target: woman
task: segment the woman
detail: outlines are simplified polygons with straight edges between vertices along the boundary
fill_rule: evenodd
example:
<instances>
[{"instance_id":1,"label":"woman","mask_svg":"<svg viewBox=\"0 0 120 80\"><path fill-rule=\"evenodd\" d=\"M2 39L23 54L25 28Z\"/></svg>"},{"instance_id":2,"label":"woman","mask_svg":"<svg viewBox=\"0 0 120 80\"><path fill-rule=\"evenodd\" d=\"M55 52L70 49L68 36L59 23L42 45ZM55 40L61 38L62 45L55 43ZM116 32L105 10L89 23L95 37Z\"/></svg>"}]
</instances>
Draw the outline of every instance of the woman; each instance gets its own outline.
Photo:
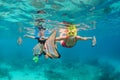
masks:
<instances>
[{"instance_id":1,"label":"woman","mask_svg":"<svg viewBox=\"0 0 120 80\"><path fill-rule=\"evenodd\" d=\"M39 35L37 37L29 35L25 35L25 37L36 39L37 39L39 44L38 44L33 48L34 54L33 53L34 57L33 60L36 62L38 62L38 57L40 57L43 53L45 56L45 58L49 58L48 57L52 59L53 58L58 58L61 56L58 54L51 55L50 53L46 53L46 51L47 47L45 46L46 40L47 40L49 39L45 37L44 34L46 29L41 26L42 27L37 28L39 29L39 33L38 31ZM54 31L53 30L53 32L54 32ZM53 33L52 32L52 34L53 34Z\"/></svg>"}]
</instances>

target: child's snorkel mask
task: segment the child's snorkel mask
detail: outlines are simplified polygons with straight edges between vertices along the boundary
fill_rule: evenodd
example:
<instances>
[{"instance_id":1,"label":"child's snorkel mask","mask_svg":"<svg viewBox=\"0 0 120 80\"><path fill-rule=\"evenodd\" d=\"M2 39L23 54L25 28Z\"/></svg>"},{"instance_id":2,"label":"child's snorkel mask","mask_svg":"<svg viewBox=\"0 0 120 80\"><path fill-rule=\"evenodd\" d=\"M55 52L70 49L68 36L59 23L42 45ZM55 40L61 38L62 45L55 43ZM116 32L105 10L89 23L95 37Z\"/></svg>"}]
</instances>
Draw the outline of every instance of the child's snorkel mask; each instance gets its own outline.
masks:
<instances>
[{"instance_id":1,"label":"child's snorkel mask","mask_svg":"<svg viewBox=\"0 0 120 80\"><path fill-rule=\"evenodd\" d=\"M68 29L67 36L74 36L74 38L77 34L77 30L75 25L70 25L66 28Z\"/></svg>"}]
</instances>

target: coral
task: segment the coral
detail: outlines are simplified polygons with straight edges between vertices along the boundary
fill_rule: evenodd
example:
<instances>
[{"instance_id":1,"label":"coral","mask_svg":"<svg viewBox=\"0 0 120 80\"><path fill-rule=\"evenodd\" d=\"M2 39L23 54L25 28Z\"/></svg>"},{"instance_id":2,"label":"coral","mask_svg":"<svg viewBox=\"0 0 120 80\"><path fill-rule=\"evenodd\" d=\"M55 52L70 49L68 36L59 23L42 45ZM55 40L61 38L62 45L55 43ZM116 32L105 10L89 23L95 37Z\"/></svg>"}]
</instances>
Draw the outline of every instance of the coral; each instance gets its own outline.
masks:
<instances>
[{"instance_id":1,"label":"coral","mask_svg":"<svg viewBox=\"0 0 120 80\"><path fill-rule=\"evenodd\" d=\"M13 79L12 78L12 77L9 72L10 72L11 68L11 66L7 64L3 63L1 63L0 68L0 78L4 78L2 79L7 78L9 80Z\"/></svg>"},{"instance_id":2,"label":"coral","mask_svg":"<svg viewBox=\"0 0 120 80\"><path fill-rule=\"evenodd\" d=\"M87 60L86 64L92 65L93 66L97 66L95 67L100 66L100 63L98 59L96 58L88 60Z\"/></svg>"},{"instance_id":3,"label":"coral","mask_svg":"<svg viewBox=\"0 0 120 80\"><path fill-rule=\"evenodd\" d=\"M68 78L63 75L62 74L62 73L51 70L47 70L46 72L45 70L45 76L46 76L48 80L70 80Z\"/></svg>"},{"instance_id":4,"label":"coral","mask_svg":"<svg viewBox=\"0 0 120 80\"><path fill-rule=\"evenodd\" d=\"M100 59L92 59L88 60L87 62L84 62L88 65L98 68L98 69L99 75L95 75L98 74L98 73L97 73L93 75L97 78L94 80L120 80L120 72L116 70L116 67L115 66L110 63L112 62L102 61L98 60ZM85 67L84 68L85 70ZM88 68L89 68L89 67L88 66ZM87 75L88 75L88 74L87 73Z\"/></svg>"},{"instance_id":5,"label":"coral","mask_svg":"<svg viewBox=\"0 0 120 80\"><path fill-rule=\"evenodd\" d=\"M11 80L12 77L11 77L9 73L9 69L5 68L4 68L0 66L0 78L8 77L7 78L9 79L7 80Z\"/></svg>"},{"instance_id":6,"label":"coral","mask_svg":"<svg viewBox=\"0 0 120 80\"><path fill-rule=\"evenodd\" d=\"M99 80L120 80L120 72L118 71L116 71L115 67L114 67L111 65L107 63L103 63L105 64L101 64L100 67L102 75L100 76Z\"/></svg>"}]
</instances>

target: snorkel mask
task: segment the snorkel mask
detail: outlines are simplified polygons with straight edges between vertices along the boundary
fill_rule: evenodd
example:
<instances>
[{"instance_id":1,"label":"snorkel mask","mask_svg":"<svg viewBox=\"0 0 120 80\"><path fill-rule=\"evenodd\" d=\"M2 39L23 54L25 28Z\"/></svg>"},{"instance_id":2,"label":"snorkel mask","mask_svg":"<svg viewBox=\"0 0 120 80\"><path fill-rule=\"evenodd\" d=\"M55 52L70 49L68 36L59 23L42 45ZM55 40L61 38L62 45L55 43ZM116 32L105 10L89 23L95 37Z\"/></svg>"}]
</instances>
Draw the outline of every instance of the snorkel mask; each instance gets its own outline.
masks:
<instances>
[{"instance_id":1,"label":"snorkel mask","mask_svg":"<svg viewBox=\"0 0 120 80\"><path fill-rule=\"evenodd\" d=\"M77 34L77 30L75 25L69 25L67 29L68 29L67 34L67 36L74 36L74 38Z\"/></svg>"}]
</instances>

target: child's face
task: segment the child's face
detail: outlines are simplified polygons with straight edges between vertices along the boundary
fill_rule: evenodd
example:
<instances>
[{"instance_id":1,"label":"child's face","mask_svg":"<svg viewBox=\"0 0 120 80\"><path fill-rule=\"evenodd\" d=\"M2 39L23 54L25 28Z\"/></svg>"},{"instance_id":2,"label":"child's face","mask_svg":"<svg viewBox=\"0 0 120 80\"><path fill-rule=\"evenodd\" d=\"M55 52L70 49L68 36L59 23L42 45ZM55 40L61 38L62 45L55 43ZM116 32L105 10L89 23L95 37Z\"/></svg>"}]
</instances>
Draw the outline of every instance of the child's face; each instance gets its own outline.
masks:
<instances>
[{"instance_id":1,"label":"child's face","mask_svg":"<svg viewBox=\"0 0 120 80\"><path fill-rule=\"evenodd\" d=\"M74 37L75 31L73 30L68 30L67 34L69 35L67 36Z\"/></svg>"}]
</instances>

